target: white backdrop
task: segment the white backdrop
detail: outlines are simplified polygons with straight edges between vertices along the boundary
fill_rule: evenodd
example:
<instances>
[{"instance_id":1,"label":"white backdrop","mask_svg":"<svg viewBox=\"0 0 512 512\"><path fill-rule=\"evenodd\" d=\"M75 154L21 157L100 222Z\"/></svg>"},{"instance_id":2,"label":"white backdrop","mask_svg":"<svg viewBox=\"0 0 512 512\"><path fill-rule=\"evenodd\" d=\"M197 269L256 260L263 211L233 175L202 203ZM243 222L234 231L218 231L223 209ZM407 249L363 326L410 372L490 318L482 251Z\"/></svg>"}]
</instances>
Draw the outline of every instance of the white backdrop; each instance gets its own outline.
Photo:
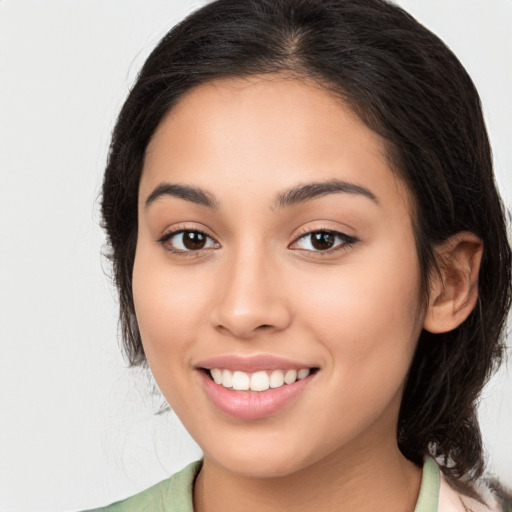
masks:
<instances>
[{"instance_id":1,"label":"white backdrop","mask_svg":"<svg viewBox=\"0 0 512 512\"><path fill-rule=\"evenodd\" d=\"M127 370L117 348L115 294L103 270L108 268L100 256L104 236L99 227L98 198L109 135L117 112L140 65L161 36L180 18L205 2L173 0L0 0L0 512L63 512L104 505L148 487L201 455L173 415L153 415L161 403L144 376ZM512 206L512 0L403 0L398 2L444 39L464 63L481 92L494 152L498 179L507 204ZM491 469L512 484L512 379L504 368L486 389L480 411Z\"/></svg>"}]
</instances>

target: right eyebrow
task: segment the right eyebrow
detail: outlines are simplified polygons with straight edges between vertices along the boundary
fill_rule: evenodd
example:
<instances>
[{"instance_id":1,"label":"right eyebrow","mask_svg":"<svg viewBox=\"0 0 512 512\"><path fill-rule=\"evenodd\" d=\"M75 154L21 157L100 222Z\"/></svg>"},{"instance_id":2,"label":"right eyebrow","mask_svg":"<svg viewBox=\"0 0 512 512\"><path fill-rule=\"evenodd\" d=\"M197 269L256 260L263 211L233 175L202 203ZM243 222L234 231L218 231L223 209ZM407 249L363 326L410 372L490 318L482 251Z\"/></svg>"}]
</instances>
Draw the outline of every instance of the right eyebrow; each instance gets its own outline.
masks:
<instances>
[{"instance_id":1,"label":"right eyebrow","mask_svg":"<svg viewBox=\"0 0 512 512\"><path fill-rule=\"evenodd\" d=\"M337 179L332 179L322 182L315 182L298 185L278 195L276 203L280 207L286 207L297 204L303 203L322 196L338 193L345 193L355 195L360 195L369 199L379 206L380 204L379 199L367 188L357 184Z\"/></svg>"},{"instance_id":2,"label":"right eyebrow","mask_svg":"<svg viewBox=\"0 0 512 512\"><path fill-rule=\"evenodd\" d=\"M165 196L177 197L213 209L218 209L220 205L214 195L197 187L185 185L164 182L157 186L146 199L145 206L147 207L160 197Z\"/></svg>"}]
</instances>

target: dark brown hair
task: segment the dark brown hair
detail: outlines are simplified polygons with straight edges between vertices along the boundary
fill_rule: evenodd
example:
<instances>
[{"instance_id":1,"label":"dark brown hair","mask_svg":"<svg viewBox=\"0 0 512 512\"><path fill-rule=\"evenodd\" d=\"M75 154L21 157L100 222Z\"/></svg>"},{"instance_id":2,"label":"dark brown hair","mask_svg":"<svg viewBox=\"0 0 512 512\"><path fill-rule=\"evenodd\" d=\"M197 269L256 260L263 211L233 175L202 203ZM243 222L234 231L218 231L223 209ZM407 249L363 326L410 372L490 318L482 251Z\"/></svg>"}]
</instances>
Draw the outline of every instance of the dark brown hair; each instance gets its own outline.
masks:
<instances>
[{"instance_id":1,"label":"dark brown hair","mask_svg":"<svg viewBox=\"0 0 512 512\"><path fill-rule=\"evenodd\" d=\"M426 291L435 266L434 248L456 232L471 231L483 239L484 251L479 277L479 297L477 307L459 328L444 334L421 333L404 394L399 419L398 444L404 455L419 465L428 453L444 459L444 471L453 481L477 478L483 470L482 444L476 414L476 402L484 385L500 361L503 352L502 333L510 301L510 254L503 207L495 186L490 149L477 90L461 64L444 43L401 9L383 0L218 0L200 9L171 30L148 57L122 109L115 128L103 187L102 209L120 300L120 319L125 350L131 366L146 362L133 305L132 276L137 234L137 195L146 147L161 120L189 89L214 79L287 72L314 80L349 104L362 120L385 140L393 167L408 187L413 199L416 245Z\"/></svg>"}]
</instances>

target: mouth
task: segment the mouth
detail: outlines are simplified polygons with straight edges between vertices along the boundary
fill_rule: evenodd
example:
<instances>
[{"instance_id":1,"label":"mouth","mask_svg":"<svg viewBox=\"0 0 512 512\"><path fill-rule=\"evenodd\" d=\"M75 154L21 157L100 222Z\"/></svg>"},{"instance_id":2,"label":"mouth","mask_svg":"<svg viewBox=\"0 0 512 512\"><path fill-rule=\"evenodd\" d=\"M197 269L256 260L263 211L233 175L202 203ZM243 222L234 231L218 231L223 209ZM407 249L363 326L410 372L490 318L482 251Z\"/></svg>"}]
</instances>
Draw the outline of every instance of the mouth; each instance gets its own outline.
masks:
<instances>
[{"instance_id":1,"label":"mouth","mask_svg":"<svg viewBox=\"0 0 512 512\"><path fill-rule=\"evenodd\" d=\"M234 356L226 356L212 359L197 364L196 368L203 389L210 402L216 410L232 418L245 421L250 420L260 420L280 414L288 410L300 401L305 394L305 390L311 386L320 368L275 357L260 356L246 358Z\"/></svg>"},{"instance_id":2,"label":"mouth","mask_svg":"<svg viewBox=\"0 0 512 512\"><path fill-rule=\"evenodd\" d=\"M240 370L234 370L223 368L200 368L215 384L234 391L241 391L264 392L270 389L277 389L282 387L291 385L317 372L318 368L281 369L263 370L252 372L248 372Z\"/></svg>"}]
</instances>

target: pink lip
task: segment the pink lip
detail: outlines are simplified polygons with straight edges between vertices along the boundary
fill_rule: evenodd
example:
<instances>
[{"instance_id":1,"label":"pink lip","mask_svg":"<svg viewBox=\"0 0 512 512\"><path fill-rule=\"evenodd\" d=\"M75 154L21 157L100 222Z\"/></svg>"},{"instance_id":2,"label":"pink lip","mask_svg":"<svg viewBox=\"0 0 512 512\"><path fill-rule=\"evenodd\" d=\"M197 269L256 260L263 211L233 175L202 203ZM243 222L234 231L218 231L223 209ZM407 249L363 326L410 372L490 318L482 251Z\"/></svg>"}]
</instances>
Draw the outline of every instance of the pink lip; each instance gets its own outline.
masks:
<instances>
[{"instance_id":1,"label":"pink lip","mask_svg":"<svg viewBox=\"0 0 512 512\"><path fill-rule=\"evenodd\" d=\"M312 368L311 364L295 362L282 358L269 355L247 356L245 357L237 355L227 355L215 357L201 361L195 365L198 368L212 369L213 368L227 369L233 371L240 370L248 373L253 372L267 370L275 370L279 369L283 370L294 369L298 370L304 368Z\"/></svg>"},{"instance_id":2,"label":"pink lip","mask_svg":"<svg viewBox=\"0 0 512 512\"><path fill-rule=\"evenodd\" d=\"M261 392L247 391L236 391L226 388L210 379L206 372L200 370L198 372L202 382L203 388L209 398L218 409L227 415L241 419L250 420L264 418L276 413L297 399L314 376L313 374L292 384L286 384L278 388L270 389ZM220 365L221 368L226 366ZM219 366L212 366L218 368Z\"/></svg>"}]
</instances>

